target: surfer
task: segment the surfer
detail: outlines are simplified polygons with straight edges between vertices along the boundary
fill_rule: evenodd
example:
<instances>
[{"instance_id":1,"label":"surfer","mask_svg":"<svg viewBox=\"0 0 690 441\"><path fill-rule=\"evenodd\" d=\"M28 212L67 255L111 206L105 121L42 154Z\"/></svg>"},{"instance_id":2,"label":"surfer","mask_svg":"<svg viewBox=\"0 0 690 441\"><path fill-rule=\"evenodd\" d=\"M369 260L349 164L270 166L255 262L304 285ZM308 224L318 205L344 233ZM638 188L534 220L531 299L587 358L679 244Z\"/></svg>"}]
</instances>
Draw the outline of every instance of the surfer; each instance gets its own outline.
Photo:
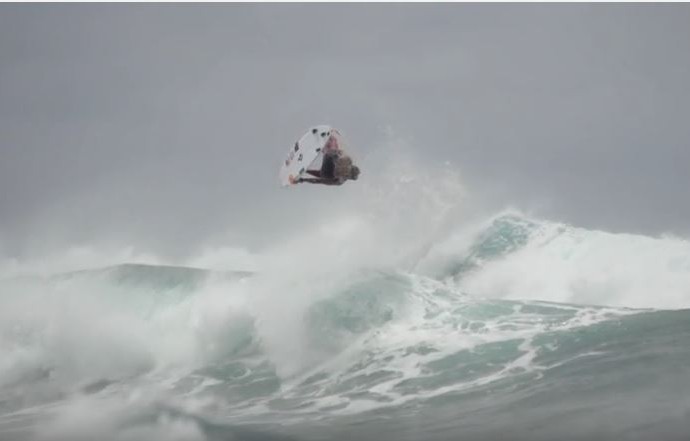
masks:
<instances>
[{"instance_id":1,"label":"surfer","mask_svg":"<svg viewBox=\"0 0 690 441\"><path fill-rule=\"evenodd\" d=\"M313 178L306 177L301 177L296 180L296 184L304 182L327 185L341 185L348 180L357 180L360 172L359 168L352 163L352 159L339 147L335 137L331 137L323 148L323 158L320 170L307 170L306 173L310 174Z\"/></svg>"}]
</instances>

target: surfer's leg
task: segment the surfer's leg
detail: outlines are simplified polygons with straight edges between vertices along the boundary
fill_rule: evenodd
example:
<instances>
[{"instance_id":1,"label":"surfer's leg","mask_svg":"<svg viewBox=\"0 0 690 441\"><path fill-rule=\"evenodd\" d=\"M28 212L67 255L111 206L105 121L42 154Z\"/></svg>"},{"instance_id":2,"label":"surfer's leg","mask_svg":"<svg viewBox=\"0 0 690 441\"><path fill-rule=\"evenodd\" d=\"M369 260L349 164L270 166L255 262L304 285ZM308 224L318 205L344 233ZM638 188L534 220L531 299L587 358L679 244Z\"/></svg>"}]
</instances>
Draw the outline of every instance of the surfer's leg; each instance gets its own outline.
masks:
<instances>
[{"instance_id":1,"label":"surfer's leg","mask_svg":"<svg viewBox=\"0 0 690 441\"><path fill-rule=\"evenodd\" d=\"M308 170L305 172L313 176L320 178L321 176L321 171L319 170Z\"/></svg>"},{"instance_id":2,"label":"surfer's leg","mask_svg":"<svg viewBox=\"0 0 690 441\"><path fill-rule=\"evenodd\" d=\"M320 177L328 179L334 179L335 159L335 155L328 154L324 156L322 165L320 173Z\"/></svg>"}]
</instances>

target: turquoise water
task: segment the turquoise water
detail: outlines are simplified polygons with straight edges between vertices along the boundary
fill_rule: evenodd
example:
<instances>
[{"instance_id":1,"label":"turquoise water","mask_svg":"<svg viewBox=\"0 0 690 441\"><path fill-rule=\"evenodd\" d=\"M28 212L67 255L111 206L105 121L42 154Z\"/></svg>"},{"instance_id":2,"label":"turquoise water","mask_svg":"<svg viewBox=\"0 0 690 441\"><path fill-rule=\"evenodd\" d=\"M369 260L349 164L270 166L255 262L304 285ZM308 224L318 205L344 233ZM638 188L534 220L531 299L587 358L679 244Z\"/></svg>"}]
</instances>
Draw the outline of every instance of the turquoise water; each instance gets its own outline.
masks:
<instances>
[{"instance_id":1,"label":"turquoise water","mask_svg":"<svg viewBox=\"0 0 690 441\"><path fill-rule=\"evenodd\" d=\"M271 272L212 272L197 268L127 265L61 274L55 277L8 279L2 282L0 296L0 440L157 439L273 439L510 440L593 439L686 439L690 429L690 310L688 246L684 241L607 234L508 215L493 219L462 246L455 246L452 238L432 248L415 268L351 266L310 282Z\"/></svg>"}]
</instances>

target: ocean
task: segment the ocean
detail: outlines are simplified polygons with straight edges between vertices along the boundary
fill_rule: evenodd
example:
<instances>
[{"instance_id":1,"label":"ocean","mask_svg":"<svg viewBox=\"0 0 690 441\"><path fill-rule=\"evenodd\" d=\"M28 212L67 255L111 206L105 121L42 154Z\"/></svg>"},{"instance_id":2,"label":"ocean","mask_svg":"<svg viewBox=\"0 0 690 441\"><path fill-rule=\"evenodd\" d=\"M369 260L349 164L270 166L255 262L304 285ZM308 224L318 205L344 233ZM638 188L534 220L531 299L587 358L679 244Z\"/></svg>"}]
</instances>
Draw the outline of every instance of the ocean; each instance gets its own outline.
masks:
<instances>
[{"instance_id":1,"label":"ocean","mask_svg":"<svg viewBox=\"0 0 690 441\"><path fill-rule=\"evenodd\" d=\"M472 228L462 228L430 243L411 259L366 259L344 246L307 247L312 253L294 252L302 239L297 238L272 253L257 270L219 269L129 263L43 275L12 275L0 283L0 440L579 440L690 440L690 309L690 243L684 239L593 231L510 212L492 216ZM347 237L352 226L340 226L340 237Z\"/></svg>"}]
</instances>

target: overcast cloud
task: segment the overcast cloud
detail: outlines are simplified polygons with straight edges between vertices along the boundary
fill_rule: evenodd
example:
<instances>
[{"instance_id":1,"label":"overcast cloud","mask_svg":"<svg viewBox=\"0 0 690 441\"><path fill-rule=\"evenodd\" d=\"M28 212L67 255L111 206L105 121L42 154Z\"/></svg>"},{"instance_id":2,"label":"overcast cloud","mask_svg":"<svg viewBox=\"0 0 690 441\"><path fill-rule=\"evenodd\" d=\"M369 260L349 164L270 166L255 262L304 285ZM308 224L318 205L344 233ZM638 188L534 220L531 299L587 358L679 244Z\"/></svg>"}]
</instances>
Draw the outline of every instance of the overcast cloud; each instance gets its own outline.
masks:
<instances>
[{"instance_id":1,"label":"overcast cloud","mask_svg":"<svg viewBox=\"0 0 690 441\"><path fill-rule=\"evenodd\" d=\"M286 209L302 191L310 191L309 209L322 209L340 188L283 190L277 186L277 171L288 147L310 124L331 123L345 131L356 155L364 159L394 133L429 158L429 164L451 161L462 171L469 193L497 209L508 204L589 228L648 233L688 234L690 141L690 5L684 4L400 4L213 4L209 5L115 4L1 4L0 9L0 254L18 258L62 247L108 241L134 244L146 252L180 256L216 240L255 248L275 238L299 216ZM362 179L377 172L364 161Z\"/></svg>"}]
</instances>

